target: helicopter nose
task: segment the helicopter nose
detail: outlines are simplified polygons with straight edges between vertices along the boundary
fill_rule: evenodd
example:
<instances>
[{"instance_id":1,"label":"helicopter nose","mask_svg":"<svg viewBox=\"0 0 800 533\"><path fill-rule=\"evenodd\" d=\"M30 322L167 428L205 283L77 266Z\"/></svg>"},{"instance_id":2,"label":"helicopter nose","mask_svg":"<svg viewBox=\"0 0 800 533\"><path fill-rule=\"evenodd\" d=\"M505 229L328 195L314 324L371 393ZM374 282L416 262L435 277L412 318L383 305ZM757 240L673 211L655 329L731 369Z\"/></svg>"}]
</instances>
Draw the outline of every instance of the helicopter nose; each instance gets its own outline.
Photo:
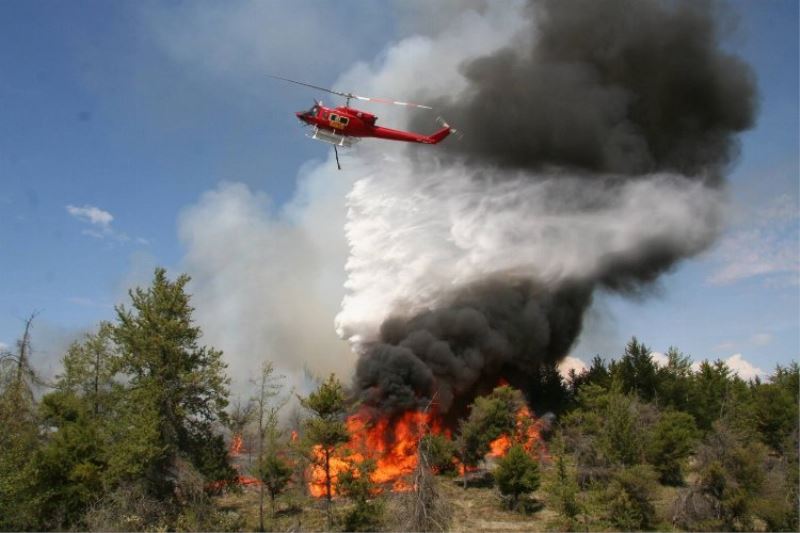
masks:
<instances>
[{"instance_id":1,"label":"helicopter nose","mask_svg":"<svg viewBox=\"0 0 800 533\"><path fill-rule=\"evenodd\" d=\"M302 112L297 112L295 113L298 119L303 122L306 122L306 119L305 112L300 111Z\"/></svg>"}]
</instances>

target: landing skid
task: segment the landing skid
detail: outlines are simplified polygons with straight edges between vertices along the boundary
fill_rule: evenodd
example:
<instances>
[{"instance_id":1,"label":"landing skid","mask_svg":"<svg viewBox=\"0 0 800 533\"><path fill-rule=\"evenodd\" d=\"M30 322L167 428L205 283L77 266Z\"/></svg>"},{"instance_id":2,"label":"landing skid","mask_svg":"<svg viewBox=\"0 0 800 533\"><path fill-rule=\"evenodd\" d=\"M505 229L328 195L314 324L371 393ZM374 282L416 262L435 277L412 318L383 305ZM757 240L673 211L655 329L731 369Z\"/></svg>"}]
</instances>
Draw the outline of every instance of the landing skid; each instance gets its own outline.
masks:
<instances>
[{"instance_id":1,"label":"landing skid","mask_svg":"<svg viewBox=\"0 0 800 533\"><path fill-rule=\"evenodd\" d=\"M342 168L339 161L338 151L337 147L349 148L360 139L338 134L331 130L319 129L321 128L315 126L312 132L307 136L313 139L333 145L337 166L340 171Z\"/></svg>"}]
</instances>

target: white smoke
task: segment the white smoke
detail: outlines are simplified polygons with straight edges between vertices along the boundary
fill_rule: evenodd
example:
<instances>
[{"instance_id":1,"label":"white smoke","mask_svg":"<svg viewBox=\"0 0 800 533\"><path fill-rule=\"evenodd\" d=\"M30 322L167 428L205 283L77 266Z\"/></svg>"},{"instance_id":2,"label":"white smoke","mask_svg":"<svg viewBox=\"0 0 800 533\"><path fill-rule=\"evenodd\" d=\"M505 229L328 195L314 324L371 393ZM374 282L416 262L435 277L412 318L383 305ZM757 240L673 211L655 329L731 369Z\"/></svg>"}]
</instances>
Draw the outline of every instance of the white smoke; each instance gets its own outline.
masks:
<instances>
[{"instance_id":1,"label":"white smoke","mask_svg":"<svg viewBox=\"0 0 800 533\"><path fill-rule=\"evenodd\" d=\"M418 173L410 162L383 162L379 173L358 181L348 198L347 236L351 249L346 287L348 291L336 324L341 335L356 343L375 340L379 324L392 313L410 315L436 306L440 298L455 288L491 276L502 275L533 279L553 288L567 281L595 280L606 268L651 245L667 246L688 256L704 249L719 232L723 202L720 193L680 176L660 174L614 186L604 180L587 180L564 175L530 177L523 175L501 177L497 170L451 165ZM492 175L495 181L480 179L482 175Z\"/></svg>"}]
</instances>

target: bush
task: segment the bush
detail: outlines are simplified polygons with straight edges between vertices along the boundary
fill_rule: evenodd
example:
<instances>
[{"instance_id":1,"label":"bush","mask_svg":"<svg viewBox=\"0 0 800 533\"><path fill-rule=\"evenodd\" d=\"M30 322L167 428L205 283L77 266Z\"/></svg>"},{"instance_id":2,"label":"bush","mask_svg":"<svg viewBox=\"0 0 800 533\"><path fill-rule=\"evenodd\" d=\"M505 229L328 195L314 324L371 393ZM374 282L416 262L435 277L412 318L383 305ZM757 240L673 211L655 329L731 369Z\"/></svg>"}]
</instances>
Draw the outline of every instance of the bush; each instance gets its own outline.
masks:
<instances>
[{"instance_id":1,"label":"bush","mask_svg":"<svg viewBox=\"0 0 800 533\"><path fill-rule=\"evenodd\" d=\"M501 493L509 498L509 508L515 509L521 495L535 491L539 487L540 481L538 465L536 461L528 455L522 446L516 444L508 451L507 455L499 460L494 475Z\"/></svg>"},{"instance_id":2,"label":"bush","mask_svg":"<svg viewBox=\"0 0 800 533\"><path fill-rule=\"evenodd\" d=\"M651 529L655 521L655 508L651 502L657 483L657 475L649 466L638 465L620 471L615 474L607 490L607 498L609 518L612 524L622 530L630 531Z\"/></svg>"},{"instance_id":3,"label":"bush","mask_svg":"<svg viewBox=\"0 0 800 533\"><path fill-rule=\"evenodd\" d=\"M443 435L437 434L428 434L423 437L420 444L420 449L425 451L428 464L434 473L439 474L453 472L456 470L454 461L454 457L456 452L456 446L452 441Z\"/></svg>"}]
</instances>

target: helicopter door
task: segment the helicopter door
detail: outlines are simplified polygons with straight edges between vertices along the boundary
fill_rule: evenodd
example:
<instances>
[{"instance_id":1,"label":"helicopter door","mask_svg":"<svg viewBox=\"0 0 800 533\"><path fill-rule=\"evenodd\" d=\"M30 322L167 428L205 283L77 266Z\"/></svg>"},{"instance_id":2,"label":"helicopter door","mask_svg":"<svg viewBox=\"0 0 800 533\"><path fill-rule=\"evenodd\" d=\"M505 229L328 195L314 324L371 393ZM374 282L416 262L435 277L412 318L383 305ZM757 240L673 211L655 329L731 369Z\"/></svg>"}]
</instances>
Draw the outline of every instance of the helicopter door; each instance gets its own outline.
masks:
<instances>
[{"instance_id":1,"label":"helicopter door","mask_svg":"<svg viewBox=\"0 0 800 533\"><path fill-rule=\"evenodd\" d=\"M345 128L349 122L349 118L337 115L338 114L330 114L329 119L329 124L332 128L341 130Z\"/></svg>"}]
</instances>

